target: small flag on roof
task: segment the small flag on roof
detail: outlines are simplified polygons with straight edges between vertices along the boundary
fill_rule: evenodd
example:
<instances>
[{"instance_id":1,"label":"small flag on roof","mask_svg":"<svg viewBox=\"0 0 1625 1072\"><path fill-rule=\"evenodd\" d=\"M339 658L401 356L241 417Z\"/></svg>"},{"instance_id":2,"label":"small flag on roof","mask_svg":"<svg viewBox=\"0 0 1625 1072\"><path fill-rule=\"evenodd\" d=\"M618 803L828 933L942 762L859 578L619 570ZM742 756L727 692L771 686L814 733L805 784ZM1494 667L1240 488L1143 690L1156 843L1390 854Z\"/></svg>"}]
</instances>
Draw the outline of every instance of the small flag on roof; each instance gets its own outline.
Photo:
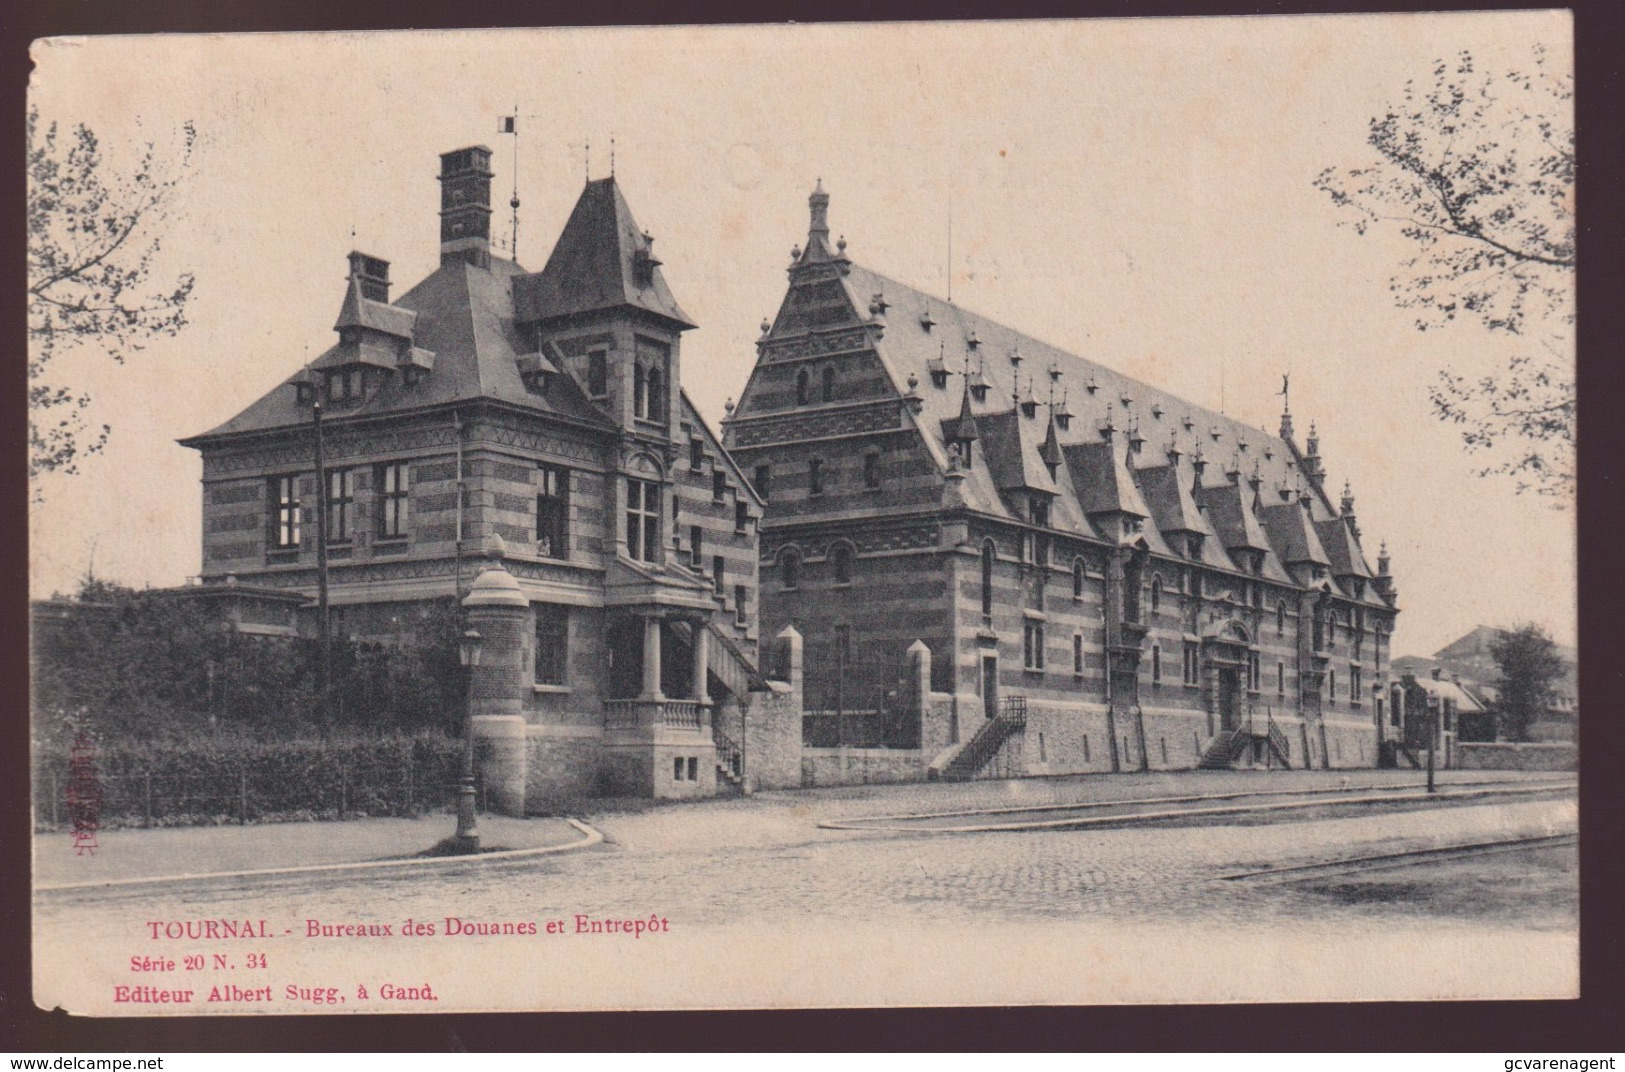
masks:
<instances>
[{"instance_id":1,"label":"small flag on roof","mask_svg":"<svg viewBox=\"0 0 1625 1072\"><path fill-rule=\"evenodd\" d=\"M513 134L517 134L516 125L516 116L499 117L499 133Z\"/></svg>"}]
</instances>

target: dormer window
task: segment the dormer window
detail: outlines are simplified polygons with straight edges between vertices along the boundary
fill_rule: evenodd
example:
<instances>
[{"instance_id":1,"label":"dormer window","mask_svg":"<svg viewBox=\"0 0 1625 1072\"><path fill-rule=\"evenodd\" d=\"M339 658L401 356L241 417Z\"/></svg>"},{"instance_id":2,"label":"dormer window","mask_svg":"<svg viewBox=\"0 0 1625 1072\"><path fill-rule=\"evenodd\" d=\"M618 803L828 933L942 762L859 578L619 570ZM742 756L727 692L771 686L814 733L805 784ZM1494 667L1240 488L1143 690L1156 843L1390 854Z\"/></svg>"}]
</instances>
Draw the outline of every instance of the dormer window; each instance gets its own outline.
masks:
<instances>
[{"instance_id":1,"label":"dormer window","mask_svg":"<svg viewBox=\"0 0 1625 1072\"><path fill-rule=\"evenodd\" d=\"M948 384L949 371L944 367L932 367L930 370L930 376L933 387L939 389L945 389Z\"/></svg>"},{"instance_id":2,"label":"dormer window","mask_svg":"<svg viewBox=\"0 0 1625 1072\"><path fill-rule=\"evenodd\" d=\"M1200 534L1188 534L1187 539L1187 549L1188 557L1193 560L1200 560L1202 556L1204 537Z\"/></svg>"},{"instance_id":3,"label":"dormer window","mask_svg":"<svg viewBox=\"0 0 1625 1072\"><path fill-rule=\"evenodd\" d=\"M1047 498L1035 495L1030 502L1030 513L1033 524L1043 527L1050 527L1050 504Z\"/></svg>"},{"instance_id":4,"label":"dormer window","mask_svg":"<svg viewBox=\"0 0 1625 1072\"><path fill-rule=\"evenodd\" d=\"M358 366L347 366L330 370L325 374L325 398L328 403L339 405L353 404L360 401L364 394L365 380L363 370Z\"/></svg>"}]
</instances>

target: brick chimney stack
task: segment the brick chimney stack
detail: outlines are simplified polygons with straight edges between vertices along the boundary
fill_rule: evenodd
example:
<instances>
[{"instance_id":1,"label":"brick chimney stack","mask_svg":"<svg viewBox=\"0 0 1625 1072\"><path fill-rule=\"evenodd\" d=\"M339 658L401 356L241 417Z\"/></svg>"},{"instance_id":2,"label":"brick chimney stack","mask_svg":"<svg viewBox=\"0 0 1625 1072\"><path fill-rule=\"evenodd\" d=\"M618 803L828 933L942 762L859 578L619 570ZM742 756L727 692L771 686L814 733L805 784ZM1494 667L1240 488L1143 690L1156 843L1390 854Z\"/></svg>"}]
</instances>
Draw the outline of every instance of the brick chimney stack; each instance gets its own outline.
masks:
<instances>
[{"instance_id":1,"label":"brick chimney stack","mask_svg":"<svg viewBox=\"0 0 1625 1072\"><path fill-rule=\"evenodd\" d=\"M389 278L389 261L352 250L348 256L350 269L350 277L359 283L362 297L381 303L388 303L390 283Z\"/></svg>"},{"instance_id":2,"label":"brick chimney stack","mask_svg":"<svg viewBox=\"0 0 1625 1072\"><path fill-rule=\"evenodd\" d=\"M490 168L491 149L484 146L473 146L441 154L441 264L463 261L488 270L490 263L491 182L494 176Z\"/></svg>"}]
</instances>

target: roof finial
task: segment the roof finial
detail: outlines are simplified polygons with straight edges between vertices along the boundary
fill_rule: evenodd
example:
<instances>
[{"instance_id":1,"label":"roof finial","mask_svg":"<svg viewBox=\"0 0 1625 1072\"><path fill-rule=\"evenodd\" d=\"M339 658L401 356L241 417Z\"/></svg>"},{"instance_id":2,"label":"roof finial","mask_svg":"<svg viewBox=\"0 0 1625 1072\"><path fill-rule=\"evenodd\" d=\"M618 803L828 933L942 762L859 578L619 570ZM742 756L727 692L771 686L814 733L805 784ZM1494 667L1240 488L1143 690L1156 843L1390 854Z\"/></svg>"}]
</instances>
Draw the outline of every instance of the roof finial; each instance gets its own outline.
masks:
<instances>
[{"instance_id":1,"label":"roof finial","mask_svg":"<svg viewBox=\"0 0 1625 1072\"><path fill-rule=\"evenodd\" d=\"M614 177L615 173L616 159L616 143L613 131L610 136L610 148L609 171L610 177Z\"/></svg>"},{"instance_id":2,"label":"roof finial","mask_svg":"<svg viewBox=\"0 0 1625 1072\"><path fill-rule=\"evenodd\" d=\"M584 167L584 175L587 182L591 182L590 163L590 139L584 143L584 156L585 160Z\"/></svg>"}]
</instances>

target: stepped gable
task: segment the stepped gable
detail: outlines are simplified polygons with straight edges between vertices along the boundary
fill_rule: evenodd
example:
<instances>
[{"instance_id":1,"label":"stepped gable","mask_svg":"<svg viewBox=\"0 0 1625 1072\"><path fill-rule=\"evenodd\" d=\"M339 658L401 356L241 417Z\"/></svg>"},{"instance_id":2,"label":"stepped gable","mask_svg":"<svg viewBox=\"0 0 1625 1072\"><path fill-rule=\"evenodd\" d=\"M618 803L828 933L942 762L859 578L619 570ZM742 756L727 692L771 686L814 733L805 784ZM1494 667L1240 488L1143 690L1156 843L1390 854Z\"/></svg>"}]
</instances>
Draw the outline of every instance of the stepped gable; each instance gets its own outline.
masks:
<instances>
[{"instance_id":1,"label":"stepped gable","mask_svg":"<svg viewBox=\"0 0 1625 1072\"><path fill-rule=\"evenodd\" d=\"M512 261L491 256L488 269L460 260L447 260L394 303L381 303L359 296L353 281L349 283L337 327L364 326L391 334L410 325L411 346L435 354L433 370L412 388L393 375L357 405L328 409L332 420L392 413L478 399L493 399L606 428L609 423L569 376L559 376L544 396L527 391L518 371L519 338L514 325L511 283L525 272ZM355 360L354 352L341 341L224 424L182 443L187 444L217 436L249 433L310 423L310 406L298 402L293 384L306 376L308 370L329 368Z\"/></svg>"},{"instance_id":2,"label":"stepped gable","mask_svg":"<svg viewBox=\"0 0 1625 1072\"><path fill-rule=\"evenodd\" d=\"M614 176L587 182L542 271L514 280L514 301L518 319L526 323L632 307L692 329L696 325L676 302L659 269L661 262L653 256L652 238L638 226Z\"/></svg>"}]
</instances>

